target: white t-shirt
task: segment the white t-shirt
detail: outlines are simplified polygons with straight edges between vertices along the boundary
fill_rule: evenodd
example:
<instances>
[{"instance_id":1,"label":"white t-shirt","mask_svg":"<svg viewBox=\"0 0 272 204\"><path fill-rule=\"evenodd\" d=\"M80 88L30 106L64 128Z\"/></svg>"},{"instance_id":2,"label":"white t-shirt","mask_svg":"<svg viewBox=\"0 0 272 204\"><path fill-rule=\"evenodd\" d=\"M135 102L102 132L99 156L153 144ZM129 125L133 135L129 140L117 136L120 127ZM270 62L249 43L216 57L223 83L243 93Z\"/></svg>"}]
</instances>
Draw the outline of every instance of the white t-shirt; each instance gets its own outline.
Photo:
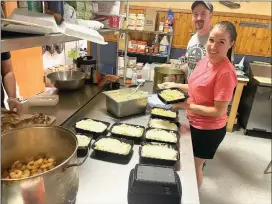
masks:
<instances>
[{"instance_id":1,"label":"white t-shirt","mask_svg":"<svg viewBox=\"0 0 272 204\"><path fill-rule=\"evenodd\" d=\"M188 62L187 63L187 81L188 79L195 67L198 61L204 57L205 55L206 57L206 51L205 47L208 40L209 34L209 33L205 35L201 36L200 37L197 33L193 35L190 40L187 47L186 56Z\"/></svg>"}]
</instances>

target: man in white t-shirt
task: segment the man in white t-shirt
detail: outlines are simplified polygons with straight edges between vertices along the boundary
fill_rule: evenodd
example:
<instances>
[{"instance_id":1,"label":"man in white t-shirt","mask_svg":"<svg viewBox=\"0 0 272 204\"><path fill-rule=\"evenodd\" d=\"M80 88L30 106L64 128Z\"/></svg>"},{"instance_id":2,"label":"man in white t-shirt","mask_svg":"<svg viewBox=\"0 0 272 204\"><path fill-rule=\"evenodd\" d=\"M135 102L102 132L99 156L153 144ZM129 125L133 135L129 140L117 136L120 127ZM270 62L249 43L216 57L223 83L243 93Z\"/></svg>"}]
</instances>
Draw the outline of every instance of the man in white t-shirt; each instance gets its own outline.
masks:
<instances>
[{"instance_id":1,"label":"man in white t-shirt","mask_svg":"<svg viewBox=\"0 0 272 204\"><path fill-rule=\"evenodd\" d=\"M210 23L213 16L213 5L210 3L206 1L195 1L192 5L191 7L192 11L192 23L194 24L196 32L191 38L187 46L186 56L187 60L186 73L187 77L187 81L188 79L195 67L197 62L205 56L206 56L206 51L205 46L207 42L209 35L210 27Z\"/></svg>"}]
</instances>

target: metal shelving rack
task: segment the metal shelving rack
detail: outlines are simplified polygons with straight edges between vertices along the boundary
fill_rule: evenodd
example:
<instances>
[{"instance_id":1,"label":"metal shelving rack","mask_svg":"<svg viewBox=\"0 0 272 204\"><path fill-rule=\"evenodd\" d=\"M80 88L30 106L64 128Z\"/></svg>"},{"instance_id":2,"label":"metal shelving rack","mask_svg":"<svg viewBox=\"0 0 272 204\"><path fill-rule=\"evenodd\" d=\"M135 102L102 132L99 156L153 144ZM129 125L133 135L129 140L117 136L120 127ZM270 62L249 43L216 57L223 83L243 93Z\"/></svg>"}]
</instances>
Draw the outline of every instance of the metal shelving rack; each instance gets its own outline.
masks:
<instances>
[{"instance_id":1,"label":"metal shelving rack","mask_svg":"<svg viewBox=\"0 0 272 204\"><path fill-rule=\"evenodd\" d=\"M1 39L1 53L16 50L28 48L41 46L54 44L68 42L82 40L80 39L62 34L58 34L40 35L33 35L19 34L21 35ZM103 29L99 31L98 32L103 36L110 35L115 33L115 31L110 29Z\"/></svg>"},{"instance_id":2,"label":"metal shelving rack","mask_svg":"<svg viewBox=\"0 0 272 204\"><path fill-rule=\"evenodd\" d=\"M151 33L153 34L164 35L170 36L169 46L169 50L167 55L153 54L148 54L136 53L134 54L142 55L146 55L160 57L167 57L167 62L169 62L170 58L172 42L173 38L173 32L165 33L167 32L153 31L141 31L125 29L112 29L119 32L118 35L117 45L116 58L116 69L118 69L118 54L120 50L119 49L119 43L120 35L121 33L125 33L125 44L124 63L125 67L124 65L123 79L123 83L126 84L126 78L127 64L128 58L127 54L131 52L128 52L128 34L132 32ZM129 13L129 1L127 0L126 3L126 15L128 19ZM126 27L128 27L128 20L125 22L127 23Z\"/></svg>"}]
</instances>

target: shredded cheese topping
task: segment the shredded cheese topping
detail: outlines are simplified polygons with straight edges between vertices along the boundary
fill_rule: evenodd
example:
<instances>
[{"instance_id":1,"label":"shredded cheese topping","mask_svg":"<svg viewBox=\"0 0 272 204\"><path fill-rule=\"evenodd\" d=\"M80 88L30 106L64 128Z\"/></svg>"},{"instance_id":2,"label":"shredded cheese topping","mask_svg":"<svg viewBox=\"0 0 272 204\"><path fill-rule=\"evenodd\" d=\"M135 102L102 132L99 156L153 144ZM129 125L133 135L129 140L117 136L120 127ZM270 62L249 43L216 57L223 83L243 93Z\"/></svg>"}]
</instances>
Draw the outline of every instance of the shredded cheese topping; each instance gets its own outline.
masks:
<instances>
[{"instance_id":1,"label":"shredded cheese topping","mask_svg":"<svg viewBox=\"0 0 272 204\"><path fill-rule=\"evenodd\" d=\"M104 123L95 121L91 119L85 119L87 120L82 120L76 123L76 128L78 128L84 130L100 133L106 130L107 128L107 127Z\"/></svg>"},{"instance_id":2,"label":"shredded cheese topping","mask_svg":"<svg viewBox=\"0 0 272 204\"><path fill-rule=\"evenodd\" d=\"M143 133L144 129L140 127L137 127L125 124L120 124L122 125L117 125L113 127L112 132L118 134L124 135L126 136L141 137Z\"/></svg>"},{"instance_id":3,"label":"shredded cheese topping","mask_svg":"<svg viewBox=\"0 0 272 204\"><path fill-rule=\"evenodd\" d=\"M90 143L91 140L92 139L87 136L83 135L76 135L78 142L78 146L82 147L87 146L88 146L89 142Z\"/></svg>"},{"instance_id":4,"label":"shredded cheese topping","mask_svg":"<svg viewBox=\"0 0 272 204\"><path fill-rule=\"evenodd\" d=\"M169 142L176 143L177 141L177 137L175 133L173 132L169 132L165 130L155 129L151 129L146 132L146 137L147 139L151 139L159 141Z\"/></svg>"},{"instance_id":5,"label":"shredded cheese topping","mask_svg":"<svg viewBox=\"0 0 272 204\"><path fill-rule=\"evenodd\" d=\"M176 90L171 90L171 89L169 90L164 90L160 93L161 97L167 101L171 101L185 98L184 94L180 91Z\"/></svg>"},{"instance_id":6,"label":"shredded cheese topping","mask_svg":"<svg viewBox=\"0 0 272 204\"><path fill-rule=\"evenodd\" d=\"M153 114L163 116L174 118L178 117L177 116L176 112L170 111L172 110L168 110L157 108L153 108L151 112Z\"/></svg>"},{"instance_id":7,"label":"shredded cheese topping","mask_svg":"<svg viewBox=\"0 0 272 204\"><path fill-rule=\"evenodd\" d=\"M172 148L169 148L168 146L161 144L147 144L142 147L142 156L144 157L151 158L162 159L169 160L173 160L173 161L177 160L177 158L178 152Z\"/></svg>"},{"instance_id":8,"label":"shredded cheese topping","mask_svg":"<svg viewBox=\"0 0 272 204\"><path fill-rule=\"evenodd\" d=\"M164 129L177 131L178 129L177 125L174 123L172 123L166 120L156 119L151 119L149 123L149 126L153 128L159 128Z\"/></svg>"},{"instance_id":9,"label":"shredded cheese topping","mask_svg":"<svg viewBox=\"0 0 272 204\"><path fill-rule=\"evenodd\" d=\"M131 145L120 141L120 140L115 139L111 138L102 138L96 142L95 145L95 149L98 150L114 153L118 154L127 155L129 152L131 148Z\"/></svg>"}]
</instances>

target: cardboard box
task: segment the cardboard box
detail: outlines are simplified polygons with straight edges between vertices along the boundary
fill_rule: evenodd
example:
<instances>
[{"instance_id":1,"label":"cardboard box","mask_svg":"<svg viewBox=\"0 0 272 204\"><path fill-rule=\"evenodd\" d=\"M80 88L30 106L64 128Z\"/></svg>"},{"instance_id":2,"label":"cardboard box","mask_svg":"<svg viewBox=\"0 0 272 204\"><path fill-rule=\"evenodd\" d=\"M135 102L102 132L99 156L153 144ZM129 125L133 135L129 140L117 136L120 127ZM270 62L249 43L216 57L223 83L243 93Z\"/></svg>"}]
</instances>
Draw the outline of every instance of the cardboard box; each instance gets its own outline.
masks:
<instances>
[{"instance_id":1,"label":"cardboard box","mask_svg":"<svg viewBox=\"0 0 272 204\"><path fill-rule=\"evenodd\" d=\"M144 30L147 31L155 31L156 21L157 14L156 10L152 9L146 9L145 19Z\"/></svg>"}]
</instances>

